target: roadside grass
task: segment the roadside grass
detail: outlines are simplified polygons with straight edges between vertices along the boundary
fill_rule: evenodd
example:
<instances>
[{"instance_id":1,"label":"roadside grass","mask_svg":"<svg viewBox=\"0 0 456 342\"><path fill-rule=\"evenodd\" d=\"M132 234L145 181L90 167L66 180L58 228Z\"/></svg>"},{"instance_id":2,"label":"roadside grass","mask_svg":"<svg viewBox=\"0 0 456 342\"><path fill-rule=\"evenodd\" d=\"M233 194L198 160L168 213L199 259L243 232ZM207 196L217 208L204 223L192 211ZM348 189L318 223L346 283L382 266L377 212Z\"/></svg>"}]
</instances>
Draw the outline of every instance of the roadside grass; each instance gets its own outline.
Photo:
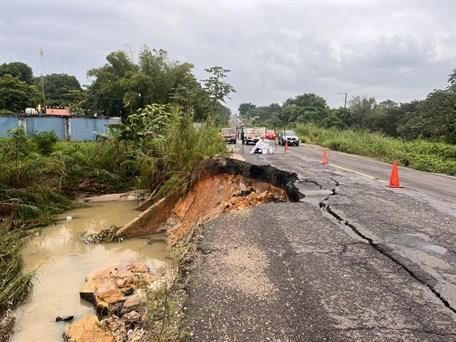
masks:
<instances>
[{"instance_id":1,"label":"roadside grass","mask_svg":"<svg viewBox=\"0 0 456 342\"><path fill-rule=\"evenodd\" d=\"M430 172L443 173L450 175L456 175L456 146L438 142L432 142L424 140L413 140L409 141L385 136L379 133L373 133L365 131L341 130L331 128L329 129L321 128L314 125L301 125L296 126L296 130L302 141L327 147L334 150L367 156L379 159L386 162L390 162L397 160L399 164L416 169Z\"/></svg>"},{"instance_id":2,"label":"roadside grass","mask_svg":"<svg viewBox=\"0 0 456 342\"><path fill-rule=\"evenodd\" d=\"M143 150L137 158L141 175L139 183L141 187L145 187L152 190L159 189L159 195L163 196L173 192L183 194L188 190L194 181L198 179L205 160L216 155L223 155L226 151L226 146L219 134L219 130L209 123L204 124L201 128L195 128L191 117L183 116L178 112L174 113L162 136L158 139L154 139L145 141Z\"/></svg>"}]
</instances>

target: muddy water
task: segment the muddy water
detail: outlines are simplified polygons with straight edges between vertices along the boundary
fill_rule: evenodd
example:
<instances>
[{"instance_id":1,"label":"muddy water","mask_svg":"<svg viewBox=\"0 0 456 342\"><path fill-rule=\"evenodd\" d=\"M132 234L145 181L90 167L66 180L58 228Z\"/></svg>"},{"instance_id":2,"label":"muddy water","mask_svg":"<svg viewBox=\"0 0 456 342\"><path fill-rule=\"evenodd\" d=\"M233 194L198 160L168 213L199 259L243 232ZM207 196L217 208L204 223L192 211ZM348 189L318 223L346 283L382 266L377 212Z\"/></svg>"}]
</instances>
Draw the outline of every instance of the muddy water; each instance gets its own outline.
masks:
<instances>
[{"instance_id":1,"label":"muddy water","mask_svg":"<svg viewBox=\"0 0 456 342\"><path fill-rule=\"evenodd\" d=\"M93 311L93 307L88 303L79 299L79 290L84 283L86 277L95 270L112 264L138 260L163 262L171 262L163 237L159 235L152 236L147 239L130 239L120 243L108 244L86 245L79 239L85 231L95 232L112 225L123 225L139 213L133 209L136 205L135 201L94 202L90 207L78 209L65 213L57 224L44 228L38 236L34 236L24 243L23 256L25 271L31 271L37 269L33 289L25 303L16 310L17 320L11 342L42 342L62 341L62 335L65 323L55 323L56 316L73 315L78 318ZM71 216L73 220L65 221L66 216Z\"/></svg>"}]
</instances>

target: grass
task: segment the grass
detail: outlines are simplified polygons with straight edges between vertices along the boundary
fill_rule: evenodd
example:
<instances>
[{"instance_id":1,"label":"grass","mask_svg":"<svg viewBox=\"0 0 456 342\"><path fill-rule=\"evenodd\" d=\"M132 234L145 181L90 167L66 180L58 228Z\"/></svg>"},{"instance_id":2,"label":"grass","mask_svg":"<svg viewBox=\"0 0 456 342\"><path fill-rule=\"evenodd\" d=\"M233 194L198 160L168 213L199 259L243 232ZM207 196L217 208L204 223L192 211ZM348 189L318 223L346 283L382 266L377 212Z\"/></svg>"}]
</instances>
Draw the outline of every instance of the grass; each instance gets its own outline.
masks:
<instances>
[{"instance_id":1,"label":"grass","mask_svg":"<svg viewBox=\"0 0 456 342\"><path fill-rule=\"evenodd\" d=\"M21 274L22 262L20 254L21 241L21 232L6 232L0 235L0 314L4 312L9 306L13 306L24 299L30 286L33 274Z\"/></svg>"},{"instance_id":2,"label":"grass","mask_svg":"<svg viewBox=\"0 0 456 342\"><path fill-rule=\"evenodd\" d=\"M146 134L142 132L133 138L122 139L114 135L102 141L94 142L68 142L58 141L51 133L43 133L29 138L21 129L11 131L9 138L0 139L0 221L0 317L9 306L17 305L26 295L31 284L32 274L23 274L20 253L21 241L29 228L46 225L52 222L55 215L74 207L73 198L81 194L92 193L112 193L137 187L155 190L162 195L174 192L183 194L198 177L204 161L212 156L223 153L226 149L217 129L208 124L198 129L194 128L192 118L184 115L177 108L165 113L163 122L156 126L160 130L155 134ZM169 107L158 105L152 108L164 111ZM156 120L155 112L151 112L150 119Z\"/></svg>"},{"instance_id":3,"label":"grass","mask_svg":"<svg viewBox=\"0 0 456 342\"><path fill-rule=\"evenodd\" d=\"M326 129L311 125L298 125L296 130L301 139L305 142L312 143L324 146L334 150L367 156L379 159L389 163L395 160L401 165L424 171L456 175L456 146L438 142L433 142L422 140L415 140L409 141L402 139L388 137L378 133L373 133L365 131L361 131L330 129Z\"/></svg>"},{"instance_id":4,"label":"grass","mask_svg":"<svg viewBox=\"0 0 456 342\"><path fill-rule=\"evenodd\" d=\"M201 169L204 165L204 161L213 156L223 154L226 150L226 145L219 135L219 130L208 123L201 128L194 128L192 118L179 115L179 113L174 113L164 132L163 136L158 139L151 140L144 142L145 150L138 159L140 172L141 176L140 181L141 186L152 189L159 188L160 195L166 195L172 192L185 193L191 185L199 176Z\"/></svg>"},{"instance_id":5,"label":"grass","mask_svg":"<svg viewBox=\"0 0 456 342\"><path fill-rule=\"evenodd\" d=\"M124 188L130 185L125 170L116 163L121 157L118 153L113 153L116 157L116 161L109 161L107 157L114 150L110 144L82 143L78 144L61 142L57 143L52 139L48 140L42 139L38 142L36 137L28 138L21 132L13 132L10 138L0 140L0 163L2 167L0 171L0 317L9 307L13 307L24 299L31 285L32 274L23 274L20 250L23 237L28 234L28 229L49 224L53 221L55 215L75 206L72 198L77 194L80 184L87 182L96 192L99 187L106 191Z\"/></svg>"}]
</instances>

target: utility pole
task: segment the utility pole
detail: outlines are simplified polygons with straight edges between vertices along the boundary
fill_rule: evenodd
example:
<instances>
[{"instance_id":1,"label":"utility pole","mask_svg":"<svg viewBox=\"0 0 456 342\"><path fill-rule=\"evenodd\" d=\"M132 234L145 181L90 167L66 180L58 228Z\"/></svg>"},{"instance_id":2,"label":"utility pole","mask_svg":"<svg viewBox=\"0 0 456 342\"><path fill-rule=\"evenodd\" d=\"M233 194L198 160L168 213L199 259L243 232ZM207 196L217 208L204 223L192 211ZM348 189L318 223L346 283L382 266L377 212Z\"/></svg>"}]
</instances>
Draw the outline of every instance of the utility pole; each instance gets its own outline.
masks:
<instances>
[{"instance_id":1,"label":"utility pole","mask_svg":"<svg viewBox=\"0 0 456 342\"><path fill-rule=\"evenodd\" d=\"M131 81L127 83L129 83L129 100L130 112L130 116L132 113L132 94ZM130 56L130 60L132 64L133 62L133 52L131 47L130 44L127 43L123 44L129 49Z\"/></svg>"},{"instance_id":2,"label":"utility pole","mask_svg":"<svg viewBox=\"0 0 456 342\"><path fill-rule=\"evenodd\" d=\"M42 48L41 47L39 52L40 54L40 61L41 83L41 87L43 99L43 104L45 112L46 112L46 102L44 86L43 69L43 60L44 52Z\"/></svg>"},{"instance_id":3,"label":"utility pole","mask_svg":"<svg viewBox=\"0 0 456 342\"><path fill-rule=\"evenodd\" d=\"M347 102L347 98L348 94L347 92L339 92L336 94L343 95L344 95L344 109L346 109Z\"/></svg>"}]
</instances>

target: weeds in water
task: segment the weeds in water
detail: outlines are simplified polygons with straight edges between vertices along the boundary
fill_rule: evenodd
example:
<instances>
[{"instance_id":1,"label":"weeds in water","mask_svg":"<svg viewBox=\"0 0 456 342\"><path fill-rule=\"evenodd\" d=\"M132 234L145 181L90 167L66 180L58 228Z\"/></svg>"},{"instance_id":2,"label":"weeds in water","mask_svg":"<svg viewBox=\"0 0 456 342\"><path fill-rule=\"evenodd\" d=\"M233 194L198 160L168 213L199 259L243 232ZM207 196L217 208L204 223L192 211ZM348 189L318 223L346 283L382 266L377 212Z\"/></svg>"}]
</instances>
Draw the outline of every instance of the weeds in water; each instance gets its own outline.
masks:
<instances>
[{"instance_id":1,"label":"weeds in water","mask_svg":"<svg viewBox=\"0 0 456 342\"><path fill-rule=\"evenodd\" d=\"M7 308L16 304L22 301L27 293L31 283L32 274L22 274L22 262L20 254L21 238L21 231L16 231L14 232L3 232L0 236L0 314L6 311Z\"/></svg>"}]
</instances>

